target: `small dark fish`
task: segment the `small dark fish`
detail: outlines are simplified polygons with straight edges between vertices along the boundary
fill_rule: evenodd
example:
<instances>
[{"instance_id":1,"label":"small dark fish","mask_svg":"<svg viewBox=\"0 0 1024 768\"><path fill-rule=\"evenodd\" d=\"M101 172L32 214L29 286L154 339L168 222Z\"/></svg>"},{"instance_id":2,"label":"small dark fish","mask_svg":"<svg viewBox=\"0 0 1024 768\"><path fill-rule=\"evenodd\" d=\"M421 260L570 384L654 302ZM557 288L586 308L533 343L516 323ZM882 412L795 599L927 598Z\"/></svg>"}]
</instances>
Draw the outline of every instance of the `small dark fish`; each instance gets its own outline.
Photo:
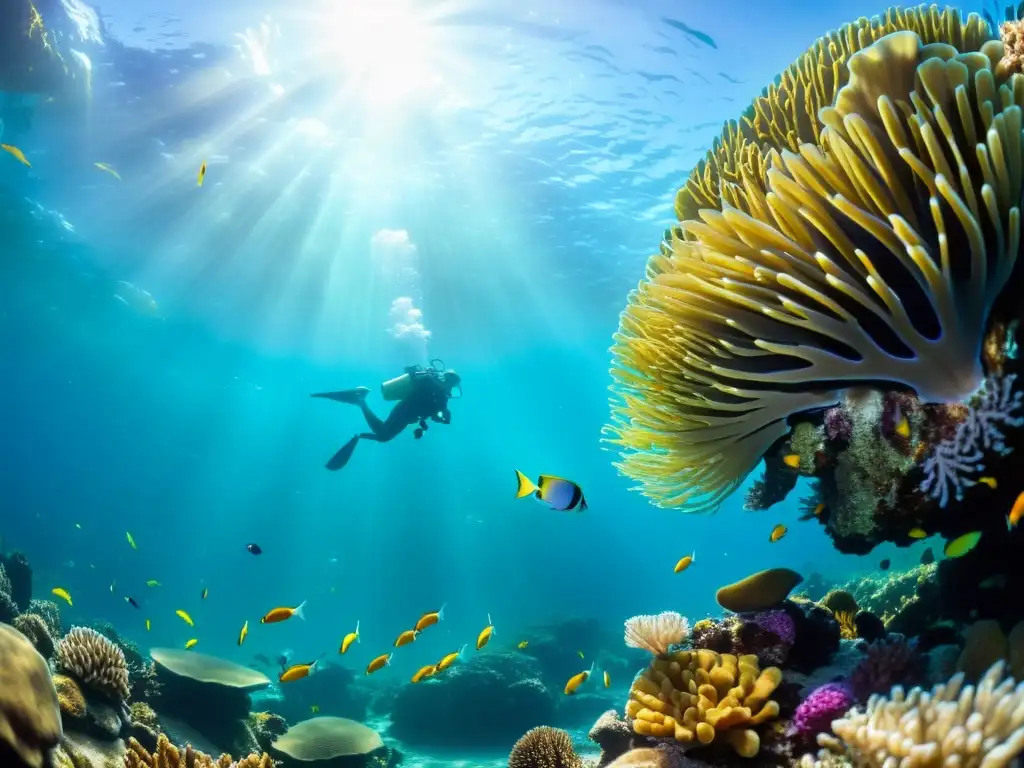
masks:
<instances>
[{"instance_id":1,"label":"small dark fish","mask_svg":"<svg viewBox=\"0 0 1024 768\"><path fill-rule=\"evenodd\" d=\"M927 565L931 564L935 562L935 556L933 551L931 547L927 547L922 554L919 562L923 565Z\"/></svg>"},{"instance_id":2,"label":"small dark fish","mask_svg":"<svg viewBox=\"0 0 1024 768\"><path fill-rule=\"evenodd\" d=\"M887 558L880 561L880 568L884 571L889 569L891 564L891 560Z\"/></svg>"},{"instance_id":3,"label":"small dark fish","mask_svg":"<svg viewBox=\"0 0 1024 768\"><path fill-rule=\"evenodd\" d=\"M204 588L201 593L201 597L204 601L208 596L208 588Z\"/></svg>"},{"instance_id":4,"label":"small dark fish","mask_svg":"<svg viewBox=\"0 0 1024 768\"><path fill-rule=\"evenodd\" d=\"M252 555L258 555L262 554L262 549L258 544L254 543L246 544L246 548Z\"/></svg>"},{"instance_id":5,"label":"small dark fish","mask_svg":"<svg viewBox=\"0 0 1024 768\"><path fill-rule=\"evenodd\" d=\"M130 605L137 609L140 607L136 600L130 596L126 596L125 599Z\"/></svg>"}]
</instances>

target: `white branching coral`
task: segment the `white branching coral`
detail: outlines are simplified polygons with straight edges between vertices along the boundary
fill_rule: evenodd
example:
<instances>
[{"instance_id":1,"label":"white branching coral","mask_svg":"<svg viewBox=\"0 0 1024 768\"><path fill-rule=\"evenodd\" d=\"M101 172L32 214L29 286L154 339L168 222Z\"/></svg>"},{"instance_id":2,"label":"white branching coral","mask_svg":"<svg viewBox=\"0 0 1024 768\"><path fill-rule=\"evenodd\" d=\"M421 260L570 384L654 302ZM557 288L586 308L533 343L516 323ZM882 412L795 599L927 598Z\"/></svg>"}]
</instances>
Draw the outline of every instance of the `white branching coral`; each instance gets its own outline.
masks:
<instances>
[{"instance_id":1,"label":"white branching coral","mask_svg":"<svg viewBox=\"0 0 1024 768\"><path fill-rule=\"evenodd\" d=\"M920 486L921 491L937 501L942 508L949 502L951 490L957 500L962 500L965 489L977 483L974 478L984 471L983 459L986 452L999 456L1005 455L1013 451L1006 446L1004 429L1024 426L1024 417L1016 415L1024 406L1024 391L1014 391L1015 375L988 377L975 397L968 405L966 417L957 427L953 436L936 444L921 466L926 476Z\"/></svg>"},{"instance_id":2,"label":"white branching coral","mask_svg":"<svg viewBox=\"0 0 1024 768\"><path fill-rule=\"evenodd\" d=\"M91 628L74 626L59 643L56 650L56 667L86 686L94 689L119 704L128 700L130 692L128 667L122 650L110 640Z\"/></svg>"},{"instance_id":3,"label":"white branching coral","mask_svg":"<svg viewBox=\"0 0 1024 768\"><path fill-rule=\"evenodd\" d=\"M656 655L663 655L669 652L671 646L683 643L690 635L689 621L679 613L668 611L655 615L645 615L635 616L625 621L625 644L630 647L646 650Z\"/></svg>"},{"instance_id":4,"label":"white branching coral","mask_svg":"<svg viewBox=\"0 0 1024 768\"><path fill-rule=\"evenodd\" d=\"M928 692L916 687L906 694L898 685L888 697L872 696L863 710L855 708L831 724L836 737L824 734L818 737L819 743L834 754L844 755L859 768L1004 768L1024 752L1024 683L1016 685L1012 677L1004 677L1005 662L1001 661L991 667L976 686L963 686L964 676L959 674Z\"/></svg>"}]
</instances>

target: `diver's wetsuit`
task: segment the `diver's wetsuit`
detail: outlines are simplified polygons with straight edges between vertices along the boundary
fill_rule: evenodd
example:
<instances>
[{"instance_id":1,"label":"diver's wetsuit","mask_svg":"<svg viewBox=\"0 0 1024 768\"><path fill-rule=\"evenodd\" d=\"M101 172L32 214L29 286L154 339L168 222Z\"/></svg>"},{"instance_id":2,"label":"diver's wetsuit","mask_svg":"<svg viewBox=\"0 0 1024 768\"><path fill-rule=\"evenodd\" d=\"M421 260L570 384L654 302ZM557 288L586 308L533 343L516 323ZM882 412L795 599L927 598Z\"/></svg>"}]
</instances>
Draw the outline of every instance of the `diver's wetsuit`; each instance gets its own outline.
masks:
<instances>
[{"instance_id":1,"label":"diver's wetsuit","mask_svg":"<svg viewBox=\"0 0 1024 768\"><path fill-rule=\"evenodd\" d=\"M421 437L428 418L437 423L449 424L452 417L448 408L449 390L437 375L422 374L414 377L413 391L394 406L386 419L380 419L365 402L367 390L363 389L314 394L313 397L329 399L359 406L371 431L356 435L338 451L326 465L327 470L337 471L347 464L359 440L364 439L379 442L389 442L403 432L406 427L419 423L416 438Z\"/></svg>"}]
</instances>

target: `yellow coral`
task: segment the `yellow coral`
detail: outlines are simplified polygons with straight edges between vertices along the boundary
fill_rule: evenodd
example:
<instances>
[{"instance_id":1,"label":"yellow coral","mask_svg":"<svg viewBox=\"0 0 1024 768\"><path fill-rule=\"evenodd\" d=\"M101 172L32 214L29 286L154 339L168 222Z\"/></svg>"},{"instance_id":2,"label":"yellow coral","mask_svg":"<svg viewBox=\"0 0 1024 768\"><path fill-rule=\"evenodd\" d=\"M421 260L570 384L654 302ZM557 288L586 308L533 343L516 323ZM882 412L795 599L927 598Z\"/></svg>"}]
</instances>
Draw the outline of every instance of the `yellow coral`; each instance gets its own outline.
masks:
<instances>
[{"instance_id":1,"label":"yellow coral","mask_svg":"<svg viewBox=\"0 0 1024 768\"><path fill-rule=\"evenodd\" d=\"M265 752L261 755L252 754L234 764L230 755L223 754L216 760L205 754L194 749L188 744L182 751L172 745L163 733L158 736L156 751L151 754L134 738L129 739L124 757L124 768L274 768L274 762Z\"/></svg>"},{"instance_id":2,"label":"yellow coral","mask_svg":"<svg viewBox=\"0 0 1024 768\"><path fill-rule=\"evenodd\" d=\"M157 728L158 724L158 716L151 706L144 702L133 702L129 708L130 716L132 723L139 723L153 729Z\"/></svg>"},{"instance_id":3,"label":"yellow coral","mask_svg":"<svg viewBox=\"0 0 1024 768\"><path fill-rule=\"evenodd\" d=\"M656 658L647 670L634 681L625 711L636 733L647 736L670 737L680 742L706 745L719 738L729 743L741 757L755 756L760 748L760 739L753 727L778 717L779 704L770 698L782 680L782 672L774 666L761 670L756 655L737 656L700 649L695 651L680 651L663 658Z\"/></svg>"},{"instance_id":4,"label":"yellow coral","mask_svg":"<svg viewBox=\"0 0 1024 768\"><path fill-rule=\"evenodd\" d=\"M87 711L87 704L81 689L74 679L64 675L55 674L52 678L56 689L61 712L64 716L74 719L79 719L85 716Z\"/></svg>"},{"instance_id":5,"label":"yellow coral","mask_svg":"<svg viewBox=\"0 0 1024 768\"><path fill-rule=\"evenodd\" d=\"M841 638L846 639L856 639L858 636L855 620L855 613L848 611L837 611L833 613L833 617L839 625Z\"/></svg>"},{"instance_id":6,"label":"yellow coral","mask_svg":"<svg viewBox=\"0 0 1024 768\"><path fill-rule=\"evenodd\" d=\"M1014 271L1020 240L1023 79L998 66L1005 51L976 13L963 20L957 10L923 7L888 10L883 18L861 19L820 39L767 89L737 123L730 124L680 192L675 205L680 222L648 263L645 278L631 294L613 342L615 397L607 439L622 449L619 471L639 482L642 492L659 505L713 512L789 429L792 414L836 404L843 388L882 380L915 390L923 401L955 401L972 393L981 381L980 349L990 310Z\"/></svg>"}]
</instances>

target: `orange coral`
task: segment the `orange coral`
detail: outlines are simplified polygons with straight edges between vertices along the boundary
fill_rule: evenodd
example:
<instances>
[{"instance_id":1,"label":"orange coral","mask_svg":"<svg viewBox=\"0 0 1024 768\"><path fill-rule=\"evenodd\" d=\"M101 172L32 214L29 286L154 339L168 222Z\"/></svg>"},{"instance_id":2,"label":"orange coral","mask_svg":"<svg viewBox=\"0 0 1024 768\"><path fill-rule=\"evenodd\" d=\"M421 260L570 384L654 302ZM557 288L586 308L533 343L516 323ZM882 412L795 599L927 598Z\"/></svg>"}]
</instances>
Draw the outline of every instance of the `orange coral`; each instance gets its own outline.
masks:
<instances>
[{"instance_id":1,"label":"orange coral","mask_svg":"<svg viewBox=\"0 0 1024 768\"><path fill-rule=\"evenodd\" d=\"M205 754L195 750L189 744L182 751L170 743L165 735L159 734L155 753L150 753L134 738L129 739L124 759L124 768L274 768L274 762L265 752L261 755L251 754L234 764L230 755L223 754L216 760Z\"/></svg>"},{"instance_id":2,"label":"orange coral","mask_svg":"<svg viewBox=\"0 0 1024 768\"><path fill-rule=\"evenodd\" d=\"M999 63L1000 71L1007 73L1019 73L1024 72L1024 21L1020 20L1004 22L1000 28L1000 36L1004 46L1003 56Z\"/></svg>"}]
</instances>

